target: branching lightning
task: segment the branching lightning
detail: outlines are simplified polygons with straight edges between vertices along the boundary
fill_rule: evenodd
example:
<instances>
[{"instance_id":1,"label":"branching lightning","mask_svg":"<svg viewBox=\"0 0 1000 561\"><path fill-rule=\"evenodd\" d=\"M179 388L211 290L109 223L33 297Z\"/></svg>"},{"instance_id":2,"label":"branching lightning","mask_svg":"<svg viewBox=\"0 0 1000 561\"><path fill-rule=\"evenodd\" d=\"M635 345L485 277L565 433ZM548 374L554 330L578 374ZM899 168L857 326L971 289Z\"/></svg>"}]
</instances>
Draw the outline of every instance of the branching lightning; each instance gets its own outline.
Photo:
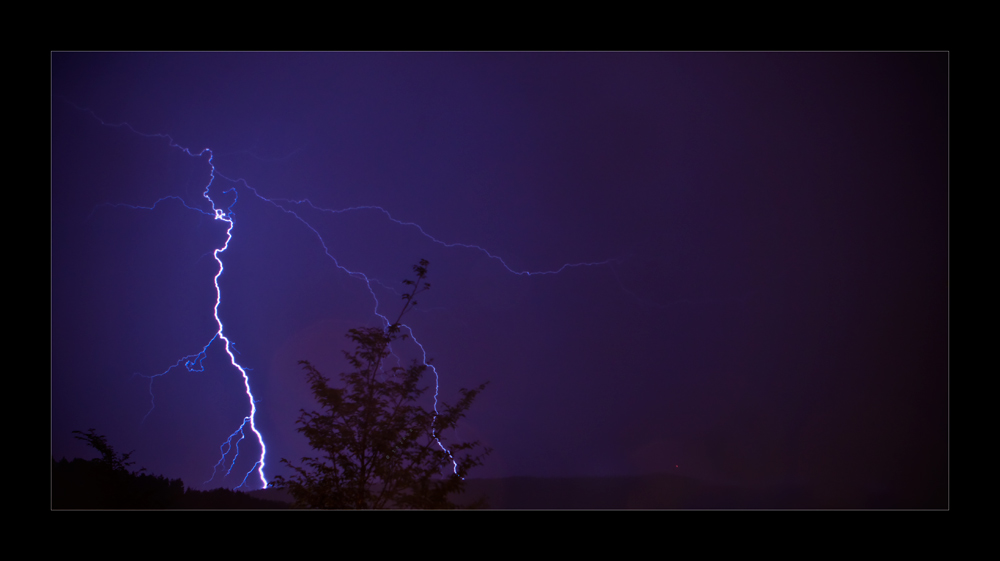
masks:
<instances>
[{"instance_id":1,"label":"branching lightning","mask_svg":"<svg viewBox=\"0 0 1000 561\"><path fill-rule=\"evenodd\" d=\"M350 270L339 262L318 230L295 210L303 205L321 213L337 214L366 210L382 212L388 220L405 227L415 228L421 235L435 243L448 248L462 248L478 251L499 262L509 273L520 276L551 275L560 273L570 268L608 266L621 260L612 259L596 262L567 263L556 269L543 271L514 270L500 257L477 245L443 241L431 235L421 225L396 219L384 208L377 206L358 206L336 210L319 207L307 199L267 198L243 179L231 179L221 174L214 165L212 151L208 148L197 151L178 145L170 135L159 133L152 134L139 132L127 123L108 123L94 113L69 102L81 111L85 111L105 126L127 129L137 135L148 138L165 139L170 146L196 158L207 156L209 178L202 194L211 208L211 212L191 205L180 197L172 196L162 197L149 206L138 206L119 203L107 203L98 206L154 211L162 202L177 201L187 209L201 213L225 224L226 235L224 244L212 252L218 268L213 278L216 295L213 313L217 328L211 339L196 353L185 356L162 372L144 377L149 378L150 408L143 418L144 422L156 407L152 384L157 379L182 366L190 372L203 372L208 349L220 340L231 364L242 375L250 412L219 447L221 456L218 462L213 466L212 475L205 483L212 481L220 469L228 464L226 476L232 471L239 453L239 445L246 437L246 429L255 436L260 447L260 456L237 488L244 486L255 470L261 486L266 487L265 467L266 447L263 436L257 428L255 422L257 400L252 393L248 370L237 361L234 344L225 334L219 311L222 295L219 280L225 270L222 255L229 247L235 225L234 207L238 200L237 186L241 186L257 197L298 220L316 236L325 253L336 267L352 277L364 282L374 302L374 314L381 319L386 329L390 324L388 318L379 311L380 304L371 283L384 284L360 271ZM410 326L403 324L411 339L420 349L423 363L434 373L434 411L438 414L439 372L427 359L427 353ZM221 208L211 196L211 189L218 177L234 185L221 194L233 193L233 202ZM438 440L438 445L450 455L450 451Z\"/></svg>"}]
</instances>

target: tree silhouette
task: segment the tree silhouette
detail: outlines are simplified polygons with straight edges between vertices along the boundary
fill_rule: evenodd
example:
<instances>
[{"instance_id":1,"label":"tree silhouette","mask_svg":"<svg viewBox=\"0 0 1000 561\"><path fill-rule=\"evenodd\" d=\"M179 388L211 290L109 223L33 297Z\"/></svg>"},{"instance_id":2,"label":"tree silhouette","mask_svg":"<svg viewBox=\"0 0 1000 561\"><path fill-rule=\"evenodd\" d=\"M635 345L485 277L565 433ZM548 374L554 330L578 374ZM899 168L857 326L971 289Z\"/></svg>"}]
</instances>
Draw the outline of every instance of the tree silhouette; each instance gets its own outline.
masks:
<instances>
[{"instance_id":1,"label":"tree silhouette","mask_svg":"<svg viewBox=\"0 0 1000 561\"><path fill-rule=\"evenodd\" d=\"M385 362L395 341L405 339L399 321L416 303L415 296L431 287L425 280L428 262L422 259L413 269L417 280L403 280L412 289L402 296L405 304L396 321L384 329L367 327L349 329L347 336L355 345L355 351L344 353L354 372L340 374L343 388L331 387L329 380L307 361L301 361L322 412L301 412L298 430L323 457L302 459L304 466L297 466L285 459L280 460L296 471L297 475L275 478L274 486L288 488L298 507L353 509L406 508L455 508L448 495L463 492L467 471L481 463L490 450L485 448L478 456L471 453L481 445L478 441L445 445L445 431L454 430L486 383L472 390L462 389L456 405L439 404L437 412L427 410L416 403L427 388L419 385L427 366L415 361L407 368L387 368Z\"/></svg>"},{"instance_id":2,"label":"tree silhouette","mask_svg":"<svg viewBox=\"0 0 1000 561\"><path fill-rule=\"evenodd\" d=\"M132 452L119 454L109 445L105 436L97 434L95 429L90 429L86 432L73 431L77 438L86 442L101 454L101 458L88 461L77 458L73 462L52 460L52 508L57 509L142 509L175 508L184 497L184 485L181 479L171 480L164 477L144 474L145 468L135 471L130 471Z\"/></svg>"},{"instance_id":3,"label":"tree silhouette","mask_svg":"<svg viewBox=\"0 0 1000 561\"><path fill-rule=\"evenodd\" d=\"M108 444L105 435L96 435L96 429L91 428L86 432L74 430L72 433L78 435L74 438L85 441L93 448L102 454L102 458L98 461L111 473L121 475L133 475L146 470L142 468L137 472L130 473L128 467L136 462L128 461L135 450L119 455L115 453L114 448Z\"/></svg>"}]
</instances>

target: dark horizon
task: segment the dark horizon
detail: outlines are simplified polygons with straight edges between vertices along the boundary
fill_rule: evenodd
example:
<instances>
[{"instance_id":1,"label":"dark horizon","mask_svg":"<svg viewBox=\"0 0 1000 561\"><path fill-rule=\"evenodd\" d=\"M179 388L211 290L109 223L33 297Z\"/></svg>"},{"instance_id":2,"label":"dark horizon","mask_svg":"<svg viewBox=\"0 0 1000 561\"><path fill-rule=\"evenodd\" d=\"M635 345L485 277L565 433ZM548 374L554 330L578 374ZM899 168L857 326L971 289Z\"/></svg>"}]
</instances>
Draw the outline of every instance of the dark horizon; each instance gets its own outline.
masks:
<instances>
[{"instance_id":1,"label":"dark horizon","mask_svg":"<svg viewBox=\"0 0 1000 561\"><path fill-rule=\"evenodd\" d=\"M940 497L948 478L948 53L52 53L52 452L54 459L95 456L71 431L94 428L143 467L197 489L238 486L260 452L254 438L244 439L230 476L213 475L223 444L250 411L241 376L215 340L196 373L177 367L150 385L148 378L199 352L213 337L216 260L227 233L202 196L214 168L212 200L232 212L232 238L224 254L219 315L258 402L255 421L267 445L266 478L289 472L278 460L312 453L294 425L300 408L315 407L298 360L306 358L332 379L345 368L346 330L382 322L373 310L392 317L402 308L398 293L418 259L428 259L431 288L405 320L440 373L441 398L453 403L460 389L490 381L457 437L482 440L495 451L471 478L605 476L671 473L740 487L808 485L833 504L856 505L869 496ZM412 343L397 352L404 363L422 354Z\"/></svg>"}]
</instances>

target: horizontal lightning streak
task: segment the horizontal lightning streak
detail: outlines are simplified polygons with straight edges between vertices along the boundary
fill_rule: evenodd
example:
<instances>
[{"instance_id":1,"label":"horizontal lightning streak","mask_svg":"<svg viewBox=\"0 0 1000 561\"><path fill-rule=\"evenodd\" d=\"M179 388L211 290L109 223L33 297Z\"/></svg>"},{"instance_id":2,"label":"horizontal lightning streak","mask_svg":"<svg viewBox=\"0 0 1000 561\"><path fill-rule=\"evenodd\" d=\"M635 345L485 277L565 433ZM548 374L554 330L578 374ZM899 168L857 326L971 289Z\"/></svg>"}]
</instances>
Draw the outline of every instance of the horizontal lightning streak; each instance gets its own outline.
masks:
<instances>
[{"instance_id":1,"label":"horizontal lightning streak","mask_svg":"<svg viewBox=\"0 0 1000 561\"><path fill-rule=\"evenodd\" d=\"M295 200L280 198L269 199L262 196L244 181L242 182L260 198L277 206L286 212L292 212L279 205L275 201L298 205L307 205L317 211L326 213L337 214L361 210L376 210L384 214L391 221L402 226L414 227L426 238L444 247L452 248L458 247L477 250L502 264L507 271L515 275L524 276L546 275L557 274L569 268L608 265L619 260L617 259L608 259L603 261L593 262L567 263L554 270L542 271L529 271L525 270L519 271L512 268L499 256L495 255L479 245L454 242L450 243L441 240L427 233L422 226L413 222L406 222L395 218L385 209L379 206L371 205L365 205L339 209L328 209L317 206L308 199Z\"/></svg>"}]
</instances>

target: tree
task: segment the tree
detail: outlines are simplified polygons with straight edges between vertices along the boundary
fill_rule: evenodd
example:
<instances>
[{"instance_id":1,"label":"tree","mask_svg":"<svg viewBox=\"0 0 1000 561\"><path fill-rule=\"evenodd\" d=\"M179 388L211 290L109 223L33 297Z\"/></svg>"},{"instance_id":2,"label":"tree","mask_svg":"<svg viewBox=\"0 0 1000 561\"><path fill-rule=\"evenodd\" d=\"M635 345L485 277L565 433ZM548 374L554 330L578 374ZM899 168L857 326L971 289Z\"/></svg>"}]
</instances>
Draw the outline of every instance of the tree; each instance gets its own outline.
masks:
<instances>
[{"instance_id":1,"label":"tree","mask_svg":"<svg viewBox=\"0 0 1000 561\"><path fill-rule=\"evenodd\" d=\"M112 446L108 444L105 435L96 435L96 429L91 428L85 433L81 431L71 431L77 435L76 439L85 441L93 448L102 454L102 458L98 462L105 467L109 473L116 474L120 476L134 475L146 470L142 468L137 472L130 472L128 467L134 464L134 461L128 461L134 451L118 455Z\"/></svg>"},{"instance_id":2,"label":"tree","mask_svg":"<svg viewBox=\"0 0 1000 561\"><path fill-rule=\"evenodd\" d=\"M470 390L462 389L456 405L439 404L437 412L425 409L416 402L428 388L420 386L422 376L429 366L415 361L407 368L385 366L394 342L407 338L401 331L400 319L417 304L415 296L431 287L425 280L428 262L422 259L413 269L417 279L402 281L413 289L402 296L405 303L396 321L385 328L362 327L348 330L347 336L355 345L355 351L343 353L355 371L339 375L344 387L331 387L329 380L307 361L300 361L322 411L301 412L297 430L305 435L314 449L322 453L322 458L302 458L304 466L297 466L285 459L280 460L298 473L288 478L277 476L273 485L289 489L298 507L354 509L400 508L455 508L448 495L463 492L467 471L481 463L490 450L485 448L478 456L471 452L480 447L479 441L445 444L445 431L454 430L486 383Z\"/></svg>"},{"instance_id":3,"label":"tree","mask_svg":"<svg viewBox=\"0 0 1000 561\"><path fill-rule=\"evenodd\" d=\"M135 509L174 508L185 494L182 479L170 480L164 477L144 474L145 468L135 471L129 469L135 462L129 460L133 452L118 454L103 435L98 435L95 429L90 429L86 432L73 431L77 439L83 440L100 453L101 457L88 461L77 458L72 462L64 460L52 463L52 507L58 509L68 508L103 509Z\"/></svg>"}]
</instances>

